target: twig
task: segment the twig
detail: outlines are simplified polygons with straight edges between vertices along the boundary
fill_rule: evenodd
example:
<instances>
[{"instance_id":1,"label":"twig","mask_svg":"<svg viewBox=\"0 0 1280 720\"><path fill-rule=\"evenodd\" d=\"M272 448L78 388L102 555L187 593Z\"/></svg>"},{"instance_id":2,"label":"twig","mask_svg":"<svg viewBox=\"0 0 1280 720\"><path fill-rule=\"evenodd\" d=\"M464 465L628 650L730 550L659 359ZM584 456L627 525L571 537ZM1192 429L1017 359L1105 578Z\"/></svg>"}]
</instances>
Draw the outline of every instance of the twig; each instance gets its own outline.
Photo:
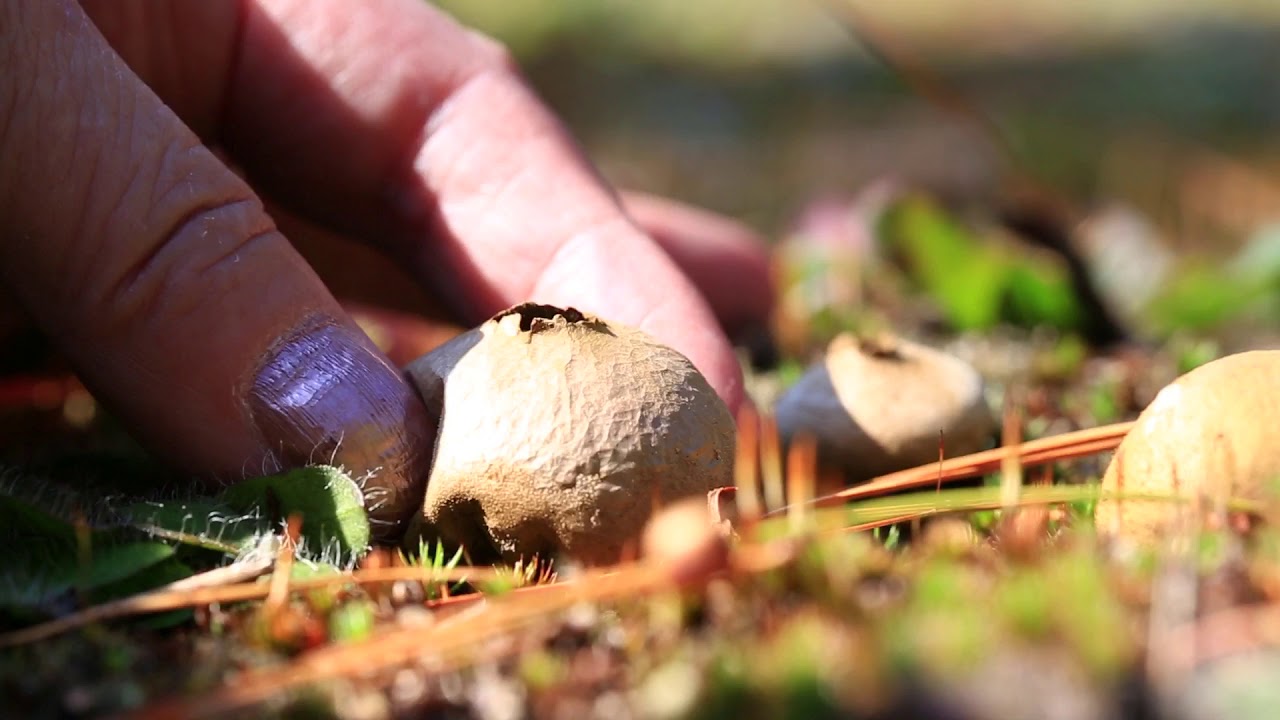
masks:
<instances>
[{"instance_id":1,"label":"twig","mask_svg":"<svg viewBox=\"0 0 1280 720\"><path fill-rule=\"evenodd\" d=\"M226 566L202 572L168 584L158 590L169 592L188 592L200 589L220 587L253 580L269 571L273 567L274 559L268 556L247 557Z\"/></svg>"},{"instance_id":2,"label":"twig","mask_svg":"<svg viewBox=\"0 0 1280 720\"><path fill-rule=\"evenodd\" d=\"M526 589L495 599L452 621L420 628L401 628L376 634L357 644L326 646L304 654L286 666L242 674L233 681L200 696L176 697L155 702L126 717L140 720L174 717L205 717L235 713L279 694L327 680L359 674L366 677L407 663L427 661L435 672L459 666L488 641L580 602L600 602L637 597L669 586L670 580L661 570L639 561L587 572L575 579ZM1046 462L1113 447L1129 426L1125 424L1062 436L946 461L944 471L951 474L999 464L1009 452ZM800 546L794 536L768 542L739 544L732 555L731 565L733 572L764 572L794 559ZM1017 504L1069 499L1079 488L1028 488ZM935 477L936 467L932 465L917 469L927 485ZM994 498L990 504L998 507L1002 500ZM875 524L895 522L894 517Z\"/></svg>"},{"instance_id":3,"label":"twig","mask_svg":"<svg viewBox=\"0 0 1280 720\"><path fill-rule=\"evenodd\" d=\"M760 466L758 450L759 424L759 416L747 405L739 413L734 472L734 485L737 489L735 499L739 518L749 521L753 521L761 516L764 505L761 499L758 477Z\"/></svg>"},{"instance_id":4,"label":"twig","mask_svg":"<svg viewBox=\"0 0 1280 720\"><path fill-rule=\"evenodd\" d=\"M772 415L766 414L760 417L760 432L758 437L760 445L760 465L765 509L766 513L778 510L786 505L783 475L782 455L776 419Z\"/></svg>"},{"instance_id":5,"label":"twig","mask_svg":"<svg viewBox=\"0 0 1280 720\"><path fill-rule=\"evenodd\" d=\"M811 436L801 434L796 437L788 450L786 484L788 508L787 512L792 534L799 534L804 531L809 513L807 511L809 504L815 496L816 478L816 443Z\"/></svg>"},{"instance_id":6,"label":"twig","mask_svg":"<svg viewBox=\"0 0 1280 720\"><path fill-rule=\"evenodd\" d=\"M290 581L297 542L300 535L301 517L295 512L287 520L286 531L277 550L274 569L270 580L268 593L264 602L264 614L271 616L282 608L288 598Z\"/></svg>"},{"instance_id":7,"label":"twig","mask_svg":"<svg viewBox=\"0 0 1280 720\"><path fill-rule=\"evenodd\" d=\"M37 642L96 622L216 603L227 603L265 598L270 590L268 585L255 582L208 587L208 582L188 578L178 583L194 583L194 587L169 585L137 595L90 607L68 616L0 635L0 648ZM481 582L498 579L500 575L492 568L470 567L434 570L429 568L397 567L371 569L292 581L289 589L294 592L349 583L361 585L407 580L426 582Z\"/></svg>"},{"instance_id":8,"label":"twig","mask_svg":"<svg viewBox=\"0 0 1280 720\"><path fill-rule=\"evenodd\" d=\"M816 498L812 503L821 506L837 505L851 500L877 496L942 482L948 482L996 471L1007 456L1018 456L1024 468L1086 456L1114 449L1133 426L1132 421L1071 432L1005 447L997 448L888 474L846 490Z\"/></svg>"},{"instance_id":9,"label":"twig","mask_svg":"<svg viewBox=\"0 0 1280 720\"><path fill-rule=\"evenodd\" d=\"M636 596L667 583L665 575L643 564L633 563L623 568L587 573L578 579L541 587L541 592L521 596L520 601L498 599L456 622L378 634L358 644L327 646L305 654L286 666L241 674L234 681L202 695L158 701L123 717L143 720L177 717L200 718L234 713L278 694L322 681L359 674L366 675L429 657L435 670L445 670L460 663L486 641L512 631L551 612L582 602L598 602Z\"/></svg>"},{"instance_id":10,"label":"twig","mask_svg":"<svg viewBox=\"0 0 1280 720\"><path fill-rule=\"evenodd\" d=\"M1019 453L1009 453L1001 460L1001 491L1003 501L1011 507L1016 504L1023 482L1023 470ZM1006 447L1020 446L1022 442L1022 422L1021 415L1011 396L1007 395L1002 430L1002 445Z\"/></svg>"}]
</instances>

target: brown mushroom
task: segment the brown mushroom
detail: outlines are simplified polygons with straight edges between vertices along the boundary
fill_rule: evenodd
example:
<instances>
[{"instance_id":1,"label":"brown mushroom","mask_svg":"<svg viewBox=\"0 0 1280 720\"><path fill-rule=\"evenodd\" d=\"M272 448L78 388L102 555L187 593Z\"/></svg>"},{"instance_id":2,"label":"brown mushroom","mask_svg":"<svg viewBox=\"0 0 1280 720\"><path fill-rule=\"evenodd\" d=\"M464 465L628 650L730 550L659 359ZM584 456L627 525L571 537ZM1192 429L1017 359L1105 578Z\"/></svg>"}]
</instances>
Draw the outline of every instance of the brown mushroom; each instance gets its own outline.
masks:
<instances>
[{"instance_id":1,"label":"brown mushroom","mask_svg":"<svg viewBox=\"0 0 1280 720\"><path fill-rule=\"evenodd\" d=\"M1280 475L1280 350L1261 350L1228 355L1190 371L1162 389L1143 412L1116 451L1100 484L1104 493L1189 495L1193 505L1157 499L1102 499L1094 515L1098 531L1111 539L1140 544L1155 542L1177 528L1196 529L1188 510L1224 511L1227 500L1235 498L1265 502L1272 494Z\"/></svg>"},{"instance_id":2,"label":"brown mushroom","mask_svg":"<svg viewBox=\"0 0 1280 720\"><path fill-rule=\"evenodd\" d=\"M576 311L546 305L522 304L507 310L407 365L406 370L430 409L442 417L418 533L430 530L470 548L474 558L488 548L504 560L564 554L586 565L611 563L637 541L654 507L731 484L736 427L729 409L687 358L640 331Z\"/></svg>"},{"instance_id":3,"label":"brown mushroom","mask_svg":"<svg viewBox=\"0 0 1280 720\"><path fill-rule=\"evenodd\" d=\"M938 460L940 439L948 457L983 450L991 440L995 424L984 397L984 379L963 360L922 344L889 335L866 339L843 333L831 342L822 361L811 367L777 402L775 412L780 435L788 441L803 432L817 441L819 464L841 472L848 483L858 483L879 475Z\"/></svg>"}]
</instances>

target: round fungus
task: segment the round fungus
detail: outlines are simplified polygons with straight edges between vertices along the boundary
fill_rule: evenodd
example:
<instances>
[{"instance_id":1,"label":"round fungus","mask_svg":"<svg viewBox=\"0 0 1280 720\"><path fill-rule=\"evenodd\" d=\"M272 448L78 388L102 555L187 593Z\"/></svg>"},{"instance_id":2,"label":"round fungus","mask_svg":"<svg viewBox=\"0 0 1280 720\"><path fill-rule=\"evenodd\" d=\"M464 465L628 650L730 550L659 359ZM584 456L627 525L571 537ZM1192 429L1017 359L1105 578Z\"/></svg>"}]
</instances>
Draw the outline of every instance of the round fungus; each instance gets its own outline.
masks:
<instances>
[{"instance_id":1,"label":"round fungus","mask_svg":"<svg viewBox=\"0 0 1280 720\"><path fill-rule=\"evenodd\" d=\"M862 482L879 475L937 460L941 441L948 457L983 450L992 439L995 423L984 397L984 383L981 375L964 361L931 347L887 334L870 339L843 333L831 342L822 361L814 365L777 401L775 412L780 435L788 441L803 433L816 441L820 465L840 472L848 483Z\"/></svg>"},{"instance_id":2,"label":"round fungus","mask_svg":"<svg viewBox=\"0 0 1280 720\"><path fill-rule=\"evenodd\" d=\"M1225 356L1190 371L1162 389L1142 413L1115 452L1102 479L1102 492L1120 494L1119 498L1100 500L1094 517L1100 533L1120 542L1143 544L1156 542L1171 530L1197 528L1187 510L1223 511L1232 498L1261 503L1274 500L1280 477L1280 350L1257 350ZM1164 499L1124 497L1145 495L1187 495L1193 502L1189 505Z\"/></svg>"},{"instance_id":3,"label":"round fungus","mask_svg":"<svg viewBox=\"0 0 1280 720\"><path fill-rule=\"evenodd\" d=\"M637 542L654 508L731 483L736 425L728 408L687 358L640 331L573 310L529 303L512 307L409 364L405 369L440 424L417 537L430 532L467 546L473 558L492 555L505 560L563 555L588 566L615 562Z\"/></svg>"}]
</instances>

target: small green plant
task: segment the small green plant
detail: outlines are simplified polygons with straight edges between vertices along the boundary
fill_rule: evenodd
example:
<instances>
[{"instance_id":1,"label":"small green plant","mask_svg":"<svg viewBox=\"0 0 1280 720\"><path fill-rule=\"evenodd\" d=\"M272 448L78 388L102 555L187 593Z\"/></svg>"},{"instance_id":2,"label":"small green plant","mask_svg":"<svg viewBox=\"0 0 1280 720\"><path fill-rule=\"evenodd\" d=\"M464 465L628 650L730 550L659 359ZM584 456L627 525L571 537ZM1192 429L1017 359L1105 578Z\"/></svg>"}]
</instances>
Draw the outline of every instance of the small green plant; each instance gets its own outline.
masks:
<instances>
[{"instance_id":1,"label":"small green plant","mask_svg":"<svg viewBox=\"0 0 1280 720\"><path fill-rule=\"evenodd\" d=\"M883 216L878 232L881 244L900 264L916 286L933 300L954 330L987 330L1003 322L1025 327L1051 327L1063 330L1079 329L1085 320L1082 306L1073 289L1067 268L1054 257L1027 249L992 233L980 233L946 212L938 203L924 195L913 195L896 202Z\"/></svg>"},{"instance_id":2,"label":"small green plant","mask_svg":"<svg viewBox=\"0 0 1280 720\"><path fill-rule=\"evenodd\" d=\"M886 550L893 550L899 547L902 539L901 529L897 524L885 527L878 527L873 529L873 535L876 540L881 541Z\"/></svg>"},{"instance_id":3,"label":"small green plant","mask_svg":"<svg viewBox=\"0 0 1280 720\"><path fill-rule=\"evenodd\" d=\"M408 566L428 569L437 574L452 570L457 567L464 557L464 548L459 545L451 556L446 555L447 551L443 539L432 542L426 539L419 539L417 554L407 557L401 552L401 558ZM442 589L446 583L432 583L426 586L427 599L437 599L443 594ZM448 593L453 594L458 592L465 588L465 580L459 580L448 587Z\"/></svg>"},{"instance_id":4,"label":"small green plant","mask_svg":"<svg viewBox=\"0 0 1280 720\"><path fill-rule=\"evenodd\" d=\"M481 591L486 594L499 595L524 587L551 582L555 576L550 563L545 562L536 556L527 561L522 558L510 566L500 565L495 567L495 577L481 583Z\"/></svg>"},{"instance_id":5,"label":"small green plant","mask_svg":"<svg viewBox=\"0 0 1280 720\"><path fill-rule=\"evenodd\" d=\"M329 637L333 642L342 643L355 643L367 638L373 631L375 623L375 608L372 603L362 600L352 600L334 608L328 617L328 627Z\"/></svg>"}]
</instances>

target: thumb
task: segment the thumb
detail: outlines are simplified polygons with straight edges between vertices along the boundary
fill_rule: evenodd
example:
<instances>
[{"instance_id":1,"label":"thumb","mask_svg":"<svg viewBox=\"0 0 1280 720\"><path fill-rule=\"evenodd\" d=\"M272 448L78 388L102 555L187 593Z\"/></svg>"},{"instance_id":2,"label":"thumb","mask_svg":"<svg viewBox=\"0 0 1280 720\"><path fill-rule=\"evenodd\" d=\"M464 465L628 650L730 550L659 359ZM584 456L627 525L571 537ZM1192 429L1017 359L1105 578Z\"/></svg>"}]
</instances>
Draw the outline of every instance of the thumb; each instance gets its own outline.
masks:
<instances>
[{"instance_id":1,"label":"thumb","mask_svg":"<svg viewBox=\"0 0 1280 720\"><path fill-rule=\"evenodd\" d=\"M76 4L67 0L0 2L0 158L0 277L67 354L88 386L148 446L185 469L230 478L314 460L340 463L358 477L375 472L366 487L366 501L383 537L388 537L421 499L433 430L423 405L398 371L354 324L277 229L250 188L225 167L117 57Z\"/></svg>"}]
</instances>

